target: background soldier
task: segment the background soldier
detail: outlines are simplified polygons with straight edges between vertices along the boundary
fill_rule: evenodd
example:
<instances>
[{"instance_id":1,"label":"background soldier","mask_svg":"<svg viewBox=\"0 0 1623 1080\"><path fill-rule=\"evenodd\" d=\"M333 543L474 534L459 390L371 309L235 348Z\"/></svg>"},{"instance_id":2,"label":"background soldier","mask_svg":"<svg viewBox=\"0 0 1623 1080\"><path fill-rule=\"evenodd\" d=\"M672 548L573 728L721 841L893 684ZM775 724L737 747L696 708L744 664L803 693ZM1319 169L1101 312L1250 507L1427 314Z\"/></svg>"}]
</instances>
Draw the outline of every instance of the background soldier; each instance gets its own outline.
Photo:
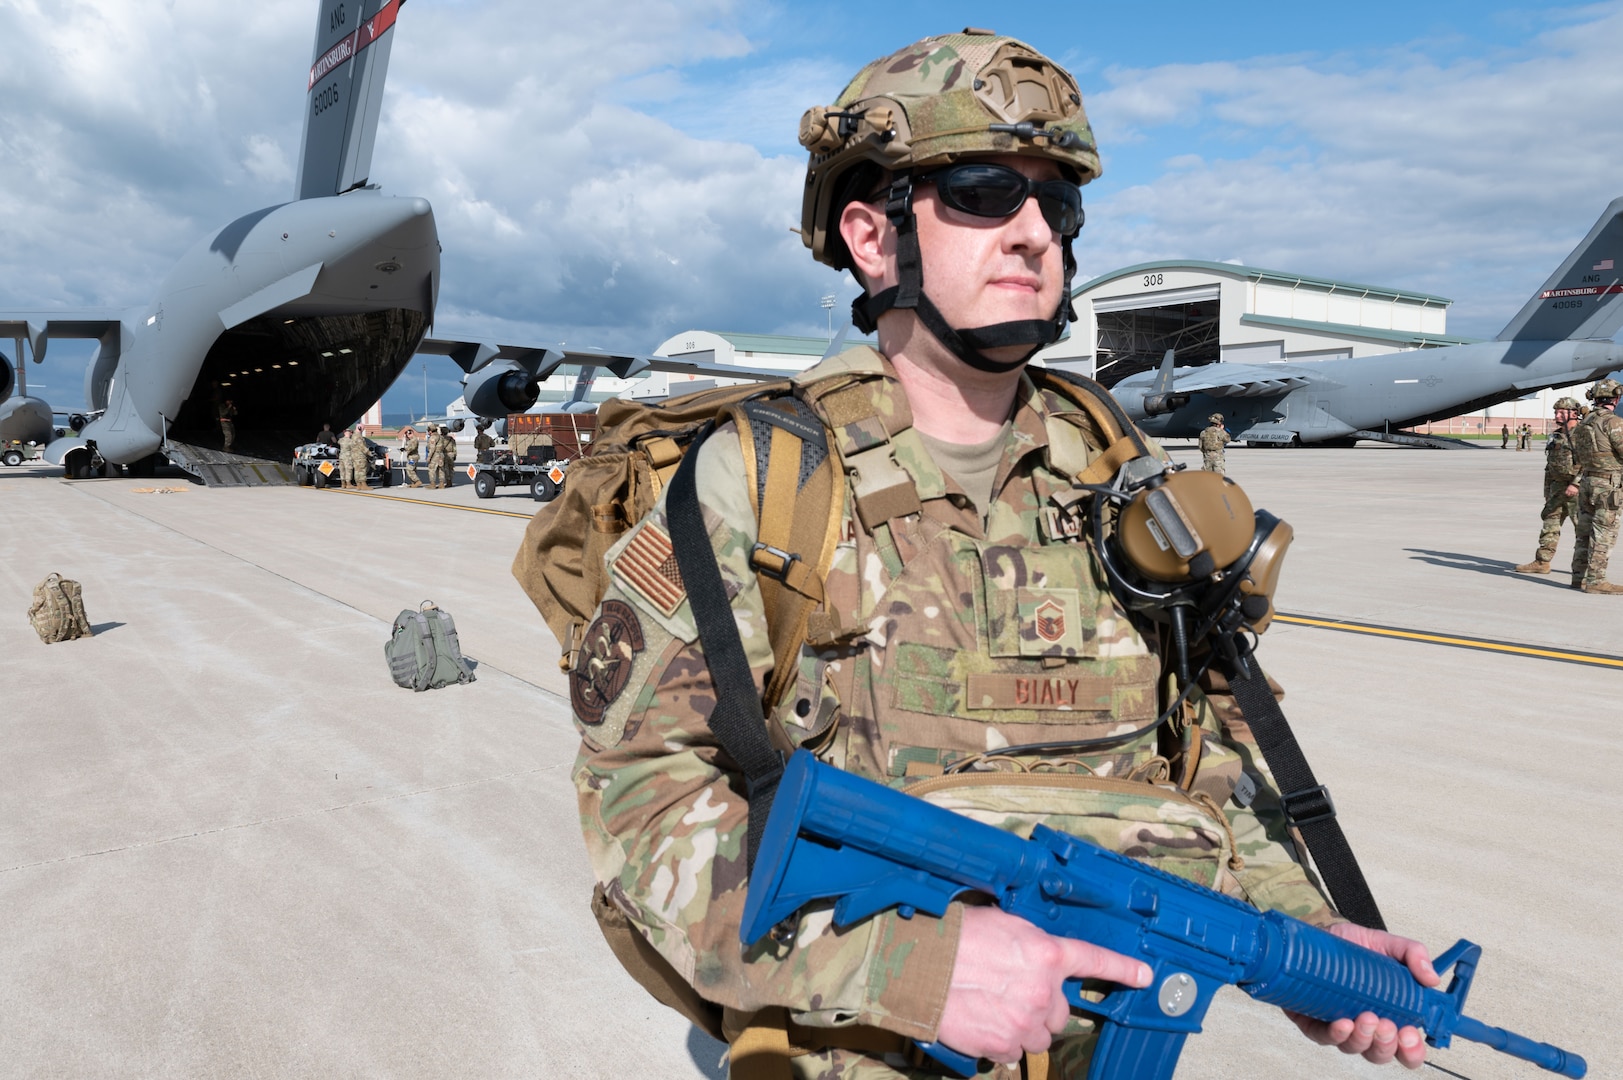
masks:
<instances>
[{"instance_id":1,"label":"background soldier","mask_svg":"<svg viewBox=\"0 0 1623 1080\"><path fill-rule=\"evenodd\" d=\"M1542 521L1535 558L1531 562L1516 566L1515 572L1527 574L1548 574L1557 549L1563 520L1572 519L1576 529L1577 509L1577 494L1567 494L1567 487L1578 477L1570 436L1571 428L1580 415L1581 408L1575 397L1565 396L1555 402L1556 426L1546 441L1546 464L1543 483L1544 503L1541 513ZM1581 569L1587 562L1587 551L1580 547L1575 553L1573 564L1575 581L1580 579Z\"/></svg>"},{"instance_id":2,"label":"background soldier","mask_svg":"<svg viewBox=\"0 0 1623 1080\"><path fill-rule=\"evenodd\" d=\"M1114 739L1047 760L1049 788L976 785L973 797L1010 829L1038 821L1137 846L1137 853L1390 954L1435 985L1422 945L1340 921L1296 859L1275 793L1236 803L1227 781L1210 795L1209 839L1176 838L1193 819L1168 788L1147 783L1120 803L1089 783L1159 767L1153 720L1166 667L1158 638L1113 597L1091 547L1046 530L1043 511L1105 447L1065 396L1035 386L1024 363L1064 330L1082 209L1078 185L1099 175L1099 158L1073 77L1022 43L974 30L927 39L865 67L832 108L807 111L800 138L810 151L801 236L818 260L858 276L867 294L853 306L859 328L877 327L879 349L860 345L795 377L801 403L847 462L862 454L882 482L846 491L816 646L803 644L788 694L766 705L772 731L853 773L897 787L1012 743ZM625 919L703 999L721 1005L728 1037L777 1045L791 1076L864 1080L900 1077L906 1039L937 1040L964 1054L1010 1064L1029 1052L1033 1071L1057 1034L1050 1076L1085 1076L1092 1025L1072 1014L1061 986L1071 976L1144 986L1149 972L1134 959L1045 932L995 907L954 903L943 917L885 911L833 932L826 911L808 915L779 940L741 949L748 811L742 776L708 724L718 696L673 559L665 497L608 552L608 591L578 647L569 683L583 748L574 773L587 845L607 906ZM724 429L694 452L698 498L758 693L774 662L752 558L759 533L739 440ZM1309 1036L1372 1059L1420 1065L1421 1033L1367 1015L1330 1024L1299 1021ZM1196 693L1207 750L1201 768L1260 760L1228 692L1207 680ZM1089 709L1045 712L1019 685L1088 685Z\"/></svg>"},{"instance_id":3,"label":"background soldier","mask_svg":"<svg viewBox=\"0 0 1623 1080\"><path fill-rule=\"evenodd\" d=\"M443 477L441 486L447 488L455 486L455 470L458 450L456 442L452 434L446 425L440 425L439 431L442 460Z\"/></svg>"},{"instance_id":4,"label":"background soldier","mask_svg":"<svg viewBox=\"0 0 1623 1080\"><path fill-rule=\"evenodd\" d=\"M1572 432L1571 439L1578 479L1566 487L1566 494L1577 496L1576 529L1579 543L1573 569L1573 586L1587 593L1623 594L1623 587L1606 581L1610 552L1618 537L1619 511L1623 504L1623 420L1614 411L1623 386L1609 377L1592 386L1586 395L1594 402L1594 409Z\"/></svg>"},{"instance_id":5,"label":"background soldier","mask_svg":"<svg viewBox=\"0 0 1623 1080\"><path fill-rule=\"evenodd\" d=\"M486 453L495 447L495 440L488 432L489 423L482 423L478 428L473 444L476 456L475 460L488 463L489 459Z\"/></svg>"},{"instance_id":6,"label":"background soldier","mask_svg":"<svg viewBox=\"0 0 1623 1080\"><path fill-rule=\"evenodd\" d=\"M316 443L322 445L337 446L339 440L337 436L331 429L330 423L324 423L315 440Z\"/></svg>"},{"instance_id":7,"label":"background soldier","mask_svg":"<svg viewBox=\"0 0 1623 1080\"><path fill-rule=\"evenodd\" d=\"M223 452L232 453L235 437L234 419L238 413L233 399L225 399L219 406L219 421L222 433L223 447Z\"/></svg>"},{"instance_id":8,"label":"background soldier","mask_svg":"<svg viewBox=\"0 0 1623 1080\"><path fill-rule=\"evenodd\" d=\"M1510 436L1510 430L1508 424L1502 424L1501 433L1501 449L1507 448Z\"/></svg>"},{"instance_id":9,"label":"background soldier","mask_svg":"<svg viewBox=\"0 0 1623 1080\"><path fill-rule=\"evenodd\" d=\"M1232 441L1224 426L1224 416L1215 412L1208 417L1209 426L1201 431L1198 441L1203 463L1201 469L1223 475L1226 471L1226 461L1225 446Z\"/></svg>"},{"instance_id":10,"label":"background soldier","mask_svg":"<svg viewBox=\"0 0 1623 1080\"><path fill-rule=\"evenodd\" d=\"M346 428L339 440L338 447L338 466L342 490L349 490L355 487L354 474L354 456L353 449L357 436L353 429Z\"/></svg>"},{"instance_id":11,"label":"background soldier","mask_svg":"<svg viewBox=\"0 0 1623 1080\"><path fill-rule=\"evenodd\" d=\"M417 434L413 428L408 426L400 432L402 451L402 470L406 484L411 487L422 487L417 470L421 447Z\"/></svg>"},{"instance_id":12,"label":"background soldier","mask_svg":"<svg viewBox=\"0 0 1623 1080\"><path fill-rule=\"evenodd\" d=\"M363 430L357 425L350 450L352 475L354 487L363 490L367 489L371 455L369 446Z\"/></svg>"},{"instance_id":13,"label":"background soldier","mask_svg":"<svg viewBox=\"0 0 1623 1080\"><path fill-rule=\"evenodd\" d=\"M429 425L426 446L428 470L428 489L437 489L446 487L446 471L445 460L441 444L442 434L438 425Z\"/></svg>"}]
</instances>

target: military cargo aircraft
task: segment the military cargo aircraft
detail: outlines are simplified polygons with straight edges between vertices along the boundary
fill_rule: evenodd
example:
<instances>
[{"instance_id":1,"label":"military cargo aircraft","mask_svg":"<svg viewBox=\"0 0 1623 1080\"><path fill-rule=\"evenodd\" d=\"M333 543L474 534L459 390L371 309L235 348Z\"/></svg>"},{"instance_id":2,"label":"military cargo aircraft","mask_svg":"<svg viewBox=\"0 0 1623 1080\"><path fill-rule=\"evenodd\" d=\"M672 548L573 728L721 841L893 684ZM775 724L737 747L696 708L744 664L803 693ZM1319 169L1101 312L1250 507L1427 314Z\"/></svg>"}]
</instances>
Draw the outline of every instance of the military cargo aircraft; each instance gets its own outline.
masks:
<instances>
[{"instance_id":1,"label":"military cargo aircraft","mask_svg":"<svg viewBox=\"0 0 1623 1080\"><path fill-rule=\"evenodd\" d=\"M0 312L0 337L23 338L39 363L51 338L91 338L99 343L84 377L88 424L75 436L50 441L45 455L73 476L150 470L160 452L191 470L236 458L285 460L292 446L306 441L327 421L339 428L357 419L397 377L433 320L438 287L440 250L432 209L424 198L383 196L367 182L393 31L402 0L320 0L295 201L254 211L201 238L174 266L148 304L127 310ZM229 401L235 409L235 455L223 455L220 416Z\"/></svg>"},{"instance_id":2,"label":"military cargo aircraft","mask_svg":"<svg viewBox=\"0 0 1623 1080\"><path fill-rule=\"evenodd\" d=\"M1598 379L1623 367L1623 348L1610 339L1623 324L1623 271L1623 200L1611 202L1591 231L1493 341L1372 356L1265 364L1218 363L1176 370L1170 351L1159 371L1136 373L1110 388L1125 409L1147 433L1162 437L1195 437L1214 411L1224 413L1225 426L1235 439L1263 445L1346 444L1360 438L1419 443L1400 429L1472 411L1542 390Z\"/></svg>"}]
</instances>

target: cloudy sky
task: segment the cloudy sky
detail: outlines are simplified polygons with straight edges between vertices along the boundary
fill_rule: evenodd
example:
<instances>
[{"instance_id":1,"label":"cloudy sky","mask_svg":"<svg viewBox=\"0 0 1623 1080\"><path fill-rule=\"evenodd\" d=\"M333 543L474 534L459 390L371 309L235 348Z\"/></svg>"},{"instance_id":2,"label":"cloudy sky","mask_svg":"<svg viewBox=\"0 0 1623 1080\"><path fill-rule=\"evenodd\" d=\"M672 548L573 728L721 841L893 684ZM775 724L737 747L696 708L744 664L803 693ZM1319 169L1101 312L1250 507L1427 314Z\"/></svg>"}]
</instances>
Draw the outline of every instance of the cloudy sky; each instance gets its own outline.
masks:
<instances>
[{"instance_id":1,"label":"cloudy sky","mask_svg":"<svg viewBox=\"0 0 1623 1080\"><path fill-rule=\"evenodd\" d=\"M439 334L646 351L683 329L822 334L821 295L852 296L855 286L812 261L794 236L804 158L794 139L802 110L831 100L861 64L925 34L979 24L1024 38L1073 68L1100 141L1106 174L1085 191L1089 221L1079 247L1083 278L1147 259L1190 256L1451 296L1451 333L1492 336L1623 189L1623 2L1580 6L1452 0L1365 0L1358 5L1045 2L1018 5L906 0L615 0L609 4L487 0L410 0L400 13L371 179L387 192L431 199L445 252ZM246 212L291 198L314 32L316 0L0 0L0 309L141 305L175 259L201 235ZM60 409L79 406L84 353L66 341L29 380ZM456 395L450 362L428 361L435 407ZM388 397L391 410L422 406L419 366Z\"/></svg>"}]
</instances>

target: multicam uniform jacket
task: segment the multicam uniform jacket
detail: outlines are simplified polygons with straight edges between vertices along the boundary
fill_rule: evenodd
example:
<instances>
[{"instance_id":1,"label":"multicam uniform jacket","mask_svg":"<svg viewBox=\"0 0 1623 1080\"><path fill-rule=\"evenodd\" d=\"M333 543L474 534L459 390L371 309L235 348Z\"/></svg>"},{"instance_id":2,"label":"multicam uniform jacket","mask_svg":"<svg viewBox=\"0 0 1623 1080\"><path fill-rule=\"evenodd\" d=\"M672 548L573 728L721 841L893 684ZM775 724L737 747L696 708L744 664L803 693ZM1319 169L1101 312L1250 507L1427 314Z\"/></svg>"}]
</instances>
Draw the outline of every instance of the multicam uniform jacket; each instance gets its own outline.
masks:
<instances>
[{"instance_id":1,"label":"multicam uniform jacket","mask_svg":"<svg viewBox=\"0 0 1623 1080\"><path fill-rule=\"evenodd\" d=\"M1199 433L1198 444L1203 460L1202 468L1206 471L1225 473L1225 448L1233 440L1221 425L1211 424Z\"/></svg>"},{"instance_id":2,"label":"multicam uniform jacket","mask_svg":"<svg viewBox=\"0 0 1623 1080\"><path fill-rule=\"evenodd\" d=\"M1577 495L1566 495L1566 487L1575 481L1578 473L1570 432L1558 427L1549 434L1545 445L1546 461L1543 483L1544 502L1541 512L1542 521L1535 561L1549 563L1557 552L1562 523L1570 517L1576 525L1577 513Z\"/></svg>"},{"instance_id":3,"label":"multicam uniform jacket","mask_svg":"<svg viewBox=\"0 0 1623 1080\"><path fill-rule=\"evenodd\" d=\"M943 765L1004 746L1134 733L1154 723L1166 689L1161 648L1115 604L1092 552L1049 500L1102 449L1075 406L1023 379L1007 446L984 518L930 458L913 429L908 401L883 356L864 347L823 362L795 380L823 416L846 468L870 469L875 449L916 488L915 509L865 529L849 488L825 605L841 626L801 649L797 681L771 719L789 739L833 764L1014 830L1046 822L1240 897L1324 925L1336 917L1298 859L1267 770L1229 696L1200 694L1179 734L1200 766L1189 794L1168 783L1154 730L1014 777L1002 771L943 777ZM671 549L664 500L607 555L611 584L583 642L570 682L576 719L584 740L575 775L590 858L610 898L703 997L743 1013L782 1004L805 1029L871 1025L924 1041L935 1037L953 966L961 916L956 904L943 919L885 914L836 930L825 907L804 915L792 943L738 944L745 889L743 783L705 723L716 699ZM723 429L700 449L696 481L707 528L759 686L773 663L760 591L748 561L757 532L739 443ZM907 1075L901 1058L876 1059L838 1048L839 1032L829 1032L832 1047L795 1060L798 1076ZM1090 1023L1077 1018L1056 1053L1062 1075L1083 1075Z\"/></svg>"}]
</instances>

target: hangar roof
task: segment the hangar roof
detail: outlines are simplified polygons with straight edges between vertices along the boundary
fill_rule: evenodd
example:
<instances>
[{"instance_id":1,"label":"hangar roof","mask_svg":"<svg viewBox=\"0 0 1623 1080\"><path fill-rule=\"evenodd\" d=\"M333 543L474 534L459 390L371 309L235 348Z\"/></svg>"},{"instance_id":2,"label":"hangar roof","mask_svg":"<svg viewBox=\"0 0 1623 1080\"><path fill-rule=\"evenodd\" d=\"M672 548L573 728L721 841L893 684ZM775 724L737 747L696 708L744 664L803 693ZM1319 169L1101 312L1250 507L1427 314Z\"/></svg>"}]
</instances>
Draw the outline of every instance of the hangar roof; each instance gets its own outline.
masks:
<instances>
[{"instance_id":1,"label":"hangar roof","mask_svg":"<svg viewBox=\"0 0 1623 1080\"><path fill-rule=\"evenodd\" d=\"M1195 269L1256 282L1294 287L1302 286L1329 293L1356 295L1362 298L1404 301L1430 307L1449 307L1452 299L1423 293L1393 290L1389 288L1327 278L1320 278L1244 266L1239 264L1199 260L1175 259L1141 263L1115 270L1082 283L1073 289L1073 296L1092 290L1111 281L1151 271L1174 269Z\"/></svg>"},{"instance_id":2,"label":"hangar roof","mask_svg":"<svg viewBox=\"0 0 1623 1080\"><path fill-rule=\"evenodd\" d=\"M1395 330L1346 324L1322 322L1282 317L1247 314L1240 316L1240 323L1322 333L1328 331L1341 333L1349 336L1397 343L1419 348L1476 343L1482 339L1454 337L1403 330Z\"/></svg>"}]
</instances>

